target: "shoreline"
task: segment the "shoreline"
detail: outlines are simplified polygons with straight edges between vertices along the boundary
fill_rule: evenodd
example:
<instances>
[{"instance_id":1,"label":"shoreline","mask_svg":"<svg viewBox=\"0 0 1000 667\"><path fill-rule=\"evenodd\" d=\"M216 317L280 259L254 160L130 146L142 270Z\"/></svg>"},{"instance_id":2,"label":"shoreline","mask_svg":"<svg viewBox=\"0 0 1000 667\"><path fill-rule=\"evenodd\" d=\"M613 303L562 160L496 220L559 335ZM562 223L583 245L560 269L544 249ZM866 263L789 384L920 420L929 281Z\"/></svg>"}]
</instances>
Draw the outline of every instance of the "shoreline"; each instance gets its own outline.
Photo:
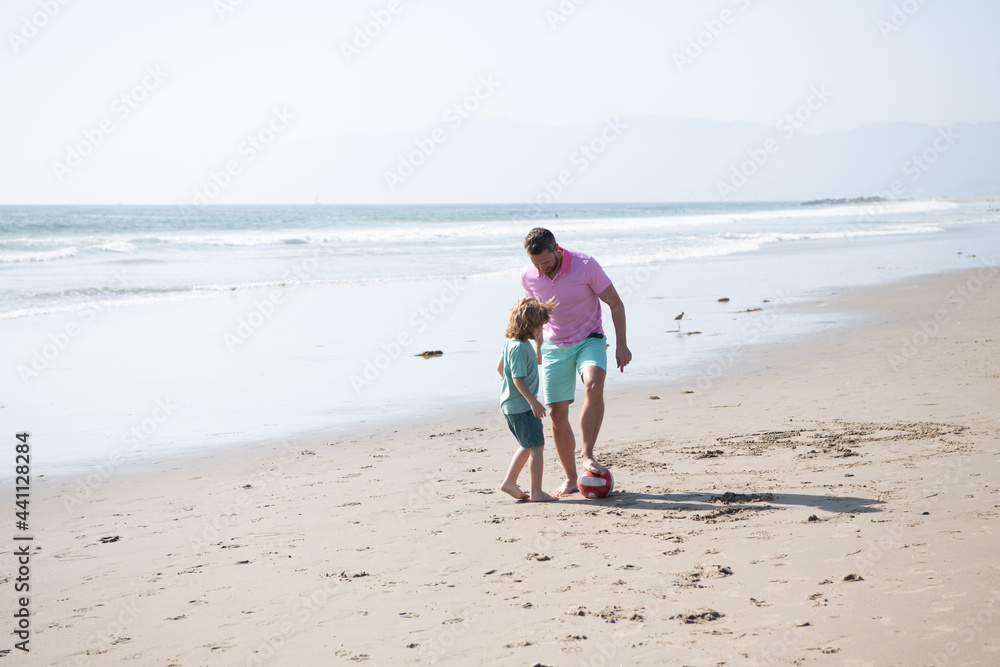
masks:
<instances>
[{"instance_id":1,"label":"shoreline","mask_svg":"<svg viewBox=\"0 0 1000 667\"><path fill-rule=\"evenodd\" d=\"M195 468L217 460L232 461L245 457L264 460L274 452L296 447L310 449L326 446L362 446L390 433L435 431L442 418L410 414L375 423L369 426L344 425L281 437L256 438L212 446L202 449L170 450L160 457L149 451L140 459L125 459L113 453L95 463L58 465L45 475L52 480L81 480L98 472L102 484L111 476L101 474L103 470L121 468L133 476L154 472L152 465L174 470L192 463ZM790 334L777 341L736 341L716 352L697 366L671 376L666 383L686 395L704 394L704 388L731 381L738 373L760 373L772 363L790 365L803 362L811 346L803 339L808 333ZM802 314L813 315L831 313L846 316L849 322L828 321L832 327L818 332L824 336L850 336L853 328L870 326L861 321L865 314L888 307L877 295L914 289L927 282L946 281L949 277L967 275L972 279L987 273L992 277L999 269L982 266L976 269L959 269L914 277L909 276L895 282L839 288L809 300L802 297L793 303L784 304L776 313L764 313L764 317ZM606 393L607 402L631 402L635 397L662 388L664 380L653 377L629 377L628 371L622 376L612 368ZM502 419L493 419L491 415L497 400L473 400L463 406L466 417L445 417L443 422L457 427L477 421L506 430ZM755 334L770 329L770 320L765 319L763 325L753 330ZM794 355L788 360L775 360L790 349ZM579 400L570 406L573 414L578 414L580 405ZM906 362L901 344L898 359ZM933 322L934 315L931 311L927 321ZM920 339L922 329L913 334ZM967 299L961 293L956 298Z\"/></svg>"},{"instance_id":2,"label":"shoreline","mask_svg":"<svg viewBox=\"0 0 1000 667\"><path fill-rule=\"evenodd\" d=\"M395 286L289 290L238 346L230 346L231 336L249 316L257 315L263 293L109 310L73 330L81 331L28 386L16 386L8 407L49 446L38 458L50 471L80 471L124 457L146 459L169 458L183 451L289 437L310 438L317 434L344 439L364 420L375 428L428 415L447 420L450 411L482 409L495 399L487 368L492 367L505 323L505 304L521 296L515 280L484 278L456 282L422 281ZM927 266L946 269L982 261L961 253L977 246L960 233L940 239L915 238L897 248L885 242L835 244L827 253L798 245L701 262L609 269L627 305L631 322L629 343L637 360L626 372L624 386L686 375L693 384L719 359L728 366L731 348L824 333L826 313L800 306L846 289L832 285L893 282ZM70 326L51 316L7 331L13 349L32 350ZM385 305L379 317L346 328L337 313L366 307L374 300ZM445 355L432 360L413 358L423 349L445 349ZM677 333L672 317L680 311L688 312ZM612 371L611 388L620 380ZM161 405L176 406L166 415Z\"/></svg>"},{"instance_id":3,"label":"shoreline","mask_svg":"<svg viewBox=\"0 0 1000 667\"><path fill-rule=\"evenodd\" d=\"M506 202L482 202L470 201L444 204L435 204L424 202L394 202L390 204L366 202L347 202L320 204L300 202L272 203L267 204L251 203L215 204L220 207L245 208L266 206L275 207L292 207L313 208L317 206L342 207L382 207L447 206L459 207L488 205L529 207L533 204L524 204L518 201ZM578 201L567 197L558 203L564 205L608 204L613 205L660 205L716 203L715 200L685 200L655 201L639 200L617 201L602 200L592 201L582 200ZM102 208L123 206L115 202L93 203L68 203L62 204L32 203L0 203L0 207L15 208L43 207L52 208L78 208L83 207ZM1000 198L1000 194L994 196L980 195L968 197L931 196L890 199L886 201L988 201ZM150 204L125 204L125 206L153 208L184 209L188 206L171 202L163 202ZM799 203L804 200L793 199L785 200L743 200L733 199L731 203Z\"/></svg>"},{"instance_id":4,"label":"shoreline","mask_svg":"<svg viewBox=\"0 0 1000 667\"><path fill-rule=\"evenodd\" d=\"M211 243L197 243L175 258L170 244L139 244L137 256L96 246L90 287L63 305L93 305L92 309L12 319L4 325L11 372L0 384L6 409L41 441L37 464L54 472L78 471L124 458L163 458L188 450L327 432L345 438L353 429L429 415L445 419L450 412L491 404L496 393L487 373L501 344L507 306L521 296L515 273L524 260L510 223L497 230L448 220L498 214L483 206L472 214L444 215L445 245L428 241L435 227L411 221L406 229L422 241L397 247L405 261L398 265L365 254L385 231L365 232L353 222L337 232L366 239L356 259L376 281L323 282L344 274L331 252L321 253L339 225L311 216L318 238L286 226L269 230L269 241L284 240L272 261L250 276L240 262L259 250L220 250ZM629 342L635 356L626 378L692 375L692 382L717 359L728 365L731 347L822 333L826 319L817 311L784 307L825 295L839 285L883 284L906 276L972 265L975 249L995 246L995 227L981 205L908 204L871 222L850 217L861 209L810 220L784 220L776 207L730 207L725 215L666 206L661 221L614 240L618 219L563 223L581 249L598 252L630 312ZM231 286L208 300L171 292L187 283L166 280L162 253L177 260L229 267L233 269L203 275L214 287ZM228 212L216 221L237 246L264 228L264 215L232 230ZM447 252L465 238L486 239L487 245L453 264ZM259 282L287 271L316 281ZM126 282L116 270L138 261L139 274ZM414 359L423 350L444 350L440 359ZM73 264L42 265L56 275ZM105 281L114 267L114 290ZM15 263L13 277L27 269ZM770 311L782 312L773 324Z\"/></svg>"},{"instance_id":5,"label":"shoreline","mask_svg":"<svg viewBox=\"0 0 1000 667\"><path fill-rule=\"evenodd\" d=\"M997 518L1000 417L996 412L1000 359L990 351L1000 318L1000 272L987 276L957 271L884 287L859 288L801 307L862 312L850 325L798 343L755 346L711 386L687 395L673 378L611 394L597 455L617 476L616 492L603 502L573 498L543 505L511 502L497 490L514 444L493 406L435 423L415 423L362 432L336 445L319 438L285 447L275 442L153 463L138 474L116 474L69 508L59 497L73 491L73 479L45 477L33 487L36 581L33 645L37 665L131 659L168 664L479 664L491 660L514 664L584 665L599 654L622 664L698 663L757 664L943 664L939 656L984 666L997 660L1000 613ZM553 447L546 447L546 488L557 485L559 468ZM946 310L933 337L920 326ZM893 353L906 361L892 368Z\"/></svg>"}]
</instances>

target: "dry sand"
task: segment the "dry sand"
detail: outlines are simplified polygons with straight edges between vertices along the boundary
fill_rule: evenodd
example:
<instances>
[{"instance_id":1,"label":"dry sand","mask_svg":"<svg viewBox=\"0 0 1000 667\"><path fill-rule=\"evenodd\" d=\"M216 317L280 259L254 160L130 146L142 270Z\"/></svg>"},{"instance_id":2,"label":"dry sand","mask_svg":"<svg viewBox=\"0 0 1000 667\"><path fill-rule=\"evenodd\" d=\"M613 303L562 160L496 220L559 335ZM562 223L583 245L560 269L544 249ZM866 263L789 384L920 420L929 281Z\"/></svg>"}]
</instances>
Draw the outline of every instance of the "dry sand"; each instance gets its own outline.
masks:
<instances>
[{"instance_id":1,"label":"dry sand","mask_svg":"<svg viewBox=\"0 0 1000 667\"><path fill-rule=\"evenodd\" d=\"M515 443L493 409L456 416L455 421L358 434L354 441L271 443L115 469L109 479L83 492L86 478L41 477L33 487L32 628L30 655L10 650L0 663L51 665L323 665L327 664L692 665L1000 665L1000 458L1000 279L987 270L928 277L901 285L853 290L807 305L839 323L820 339L737 349L722 376L689 384L674 378L626 392L609 383L608 412L597 453L618 478L616 492L603 502L572 498L549 504L516 503L497 490ZM5 608L14 606L12 549L3 553ZM558 460L551 445L546 450L547 489L558 484Z\"/></svg>"}]
</instances>

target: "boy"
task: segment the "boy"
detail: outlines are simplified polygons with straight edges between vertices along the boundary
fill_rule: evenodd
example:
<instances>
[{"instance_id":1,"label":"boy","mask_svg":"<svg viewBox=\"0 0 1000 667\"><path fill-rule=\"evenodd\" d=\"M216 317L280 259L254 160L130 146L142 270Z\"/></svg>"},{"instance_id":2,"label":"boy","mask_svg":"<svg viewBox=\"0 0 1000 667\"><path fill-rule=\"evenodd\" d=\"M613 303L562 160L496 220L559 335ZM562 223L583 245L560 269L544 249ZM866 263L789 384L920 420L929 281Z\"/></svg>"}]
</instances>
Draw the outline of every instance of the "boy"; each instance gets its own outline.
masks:
<instances>
[{"instance_id":1,"label":"boy","mask_svg":"<svg viewBox=\"0 0 1000 667\"><path fill-rule=\"evenodd\" d=\"M542 490L544 433L541 420L546 414L546 410L536 397L539 381L536 353L530 341L540 337L542 326L548 321L554 305L551 301L544 304L532 298L523 298L512 308L506 334L507 338L497 370L503 378L501 410L505 416L508 426L520 445L511 462L501 490L518 500L543 502L559 500ZM529 461L530 493L524 493L517 484L517 479L525 464Z\"/></svg>"}]
</instances>

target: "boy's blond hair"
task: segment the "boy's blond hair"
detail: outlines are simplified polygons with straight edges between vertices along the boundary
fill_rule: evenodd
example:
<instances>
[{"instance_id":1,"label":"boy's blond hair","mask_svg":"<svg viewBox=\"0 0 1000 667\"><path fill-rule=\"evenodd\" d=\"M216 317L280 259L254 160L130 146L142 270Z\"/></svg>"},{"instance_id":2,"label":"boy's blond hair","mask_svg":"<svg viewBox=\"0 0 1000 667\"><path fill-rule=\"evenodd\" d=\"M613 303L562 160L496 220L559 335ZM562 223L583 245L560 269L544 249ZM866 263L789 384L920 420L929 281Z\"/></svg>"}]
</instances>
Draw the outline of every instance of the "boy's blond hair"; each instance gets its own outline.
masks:
<instances>
[{"instance_id":1,"label":"boy's blond hair","mask_svg":"<svg viewBox=\"0 0 1000 667\"><path fill-rule=\"evenodd\" d=\"M524 341L532 339L535 331L538 327L547 323L556 304L553 299L543 303L531 297L524 297L512 307L508 322L506 337Z\"/></svg>"}]
</instances>

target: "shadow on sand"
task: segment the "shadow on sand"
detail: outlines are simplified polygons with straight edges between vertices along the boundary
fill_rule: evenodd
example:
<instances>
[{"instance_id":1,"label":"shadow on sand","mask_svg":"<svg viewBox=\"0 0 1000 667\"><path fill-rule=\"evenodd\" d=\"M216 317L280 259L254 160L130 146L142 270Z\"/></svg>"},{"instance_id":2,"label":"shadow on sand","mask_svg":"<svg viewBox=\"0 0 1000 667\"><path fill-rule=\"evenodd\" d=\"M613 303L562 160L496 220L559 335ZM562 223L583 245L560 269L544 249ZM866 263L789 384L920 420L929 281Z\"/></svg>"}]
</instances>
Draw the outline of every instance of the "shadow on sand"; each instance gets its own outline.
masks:
<instances>
[{"instance_id":1,"label":"shadow on sand","mask_svg":"<svg viewBox=\"0 0 1000 667\"><path fill-rule=\"evenodd\" d=\"M834 513L847 513L878 512L882 511L878 506L885 502L876 499L847 496L783 493L758 494L760 499L729 502L711 502L712 497L722 497L724 492L704 493L691 493L657 494L626 492L614 492L605 499L586 499L577 494L566 496L560 499L559 503L590 504L597 508L619 508L641 510L700 511L711 511L726 507L756 508L801 506Z\"/></svg>"}]
</instances>

